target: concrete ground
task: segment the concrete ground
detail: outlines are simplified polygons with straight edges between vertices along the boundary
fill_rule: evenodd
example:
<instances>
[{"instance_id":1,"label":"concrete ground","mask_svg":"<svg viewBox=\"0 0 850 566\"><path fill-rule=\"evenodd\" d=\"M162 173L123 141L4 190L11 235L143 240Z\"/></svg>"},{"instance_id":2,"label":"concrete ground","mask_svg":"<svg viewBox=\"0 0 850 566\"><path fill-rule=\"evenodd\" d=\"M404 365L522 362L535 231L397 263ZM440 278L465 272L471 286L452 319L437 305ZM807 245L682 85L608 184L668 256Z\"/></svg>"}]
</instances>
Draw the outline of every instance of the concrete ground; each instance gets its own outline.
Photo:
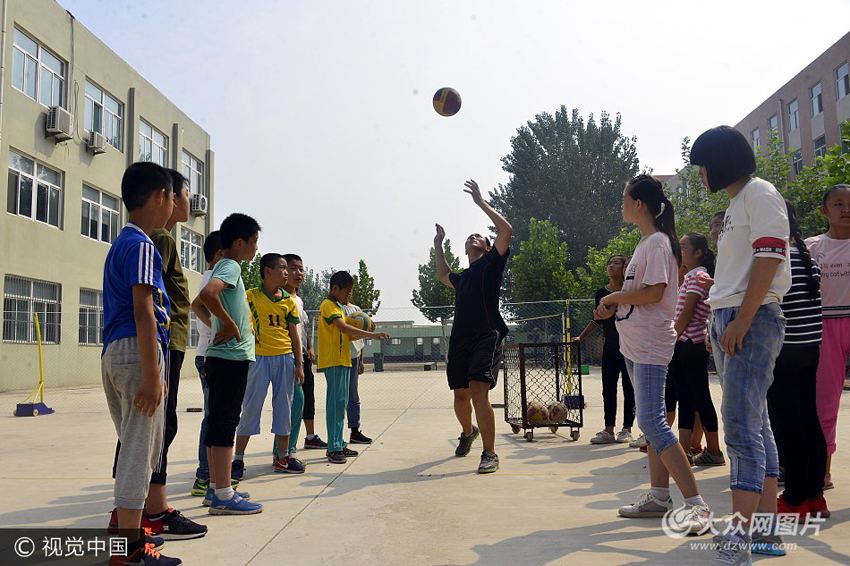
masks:
<instances>
[{"instance_id":1,"label":"concrete ground","mask_svg":"<svg viewBox=\"0 0 850 566\"><path fill-rule=\"evenodd\" d=\"M598 373L585 378L585 392L590 402L579 442L571 442L566 431L538 430L532 443L511 432L497 408L497 446L502 470L488 477L475 474L481 442L466 459L453 456L458 430L443 372L366 373L361 380L364 431L376 440L345 466L328 464L319 451L302 451L298 454L307 464L307 473L298 477L272 473L268 431L250 443L246 459L246 476L241 487L266 506L263 513L249 517L212 517L189 492L195 470L200 413L179 413L180 430L171 451L170 504L211 529L204 539L167 543L164 554L181 557L185 564L225 565L334 564L513 565L583 564L711 564L714 552L691 547L709 538L678 540L663 535L659 519L633 520L617 517L616 508L649 489L645 456L625 445L594 446L588 443L603 421ZM111 466L116 436L99 388L64 392L48 392L47 401L58 412L35 418L12 418L12 408L24 395L0 395L6 416L0 418L0 483L6 492L0 512L0 527L28 526L105 527L112 507ZM799 546L778 562L783 565L850 564L850 447L840 446L832 467L836 489L826 493L833 514L817 536L785 537ZM702 493L718 515L731 512L727 466L696 471ZM323 377L317 376L318 432L325 438ZM198 382L186 379L181 385L182 406L198 398ZM839 439L850 435L850 403L845 398L839 423ZM264 413L264 431L270 426L271 413ZM681 494L673 488L674 501L681 502ZM493 402L502 401L499 388ZM715 382L715 401L721 396ZM777 559L760 557L757 562Z\"/></svg>"}]
</instances>

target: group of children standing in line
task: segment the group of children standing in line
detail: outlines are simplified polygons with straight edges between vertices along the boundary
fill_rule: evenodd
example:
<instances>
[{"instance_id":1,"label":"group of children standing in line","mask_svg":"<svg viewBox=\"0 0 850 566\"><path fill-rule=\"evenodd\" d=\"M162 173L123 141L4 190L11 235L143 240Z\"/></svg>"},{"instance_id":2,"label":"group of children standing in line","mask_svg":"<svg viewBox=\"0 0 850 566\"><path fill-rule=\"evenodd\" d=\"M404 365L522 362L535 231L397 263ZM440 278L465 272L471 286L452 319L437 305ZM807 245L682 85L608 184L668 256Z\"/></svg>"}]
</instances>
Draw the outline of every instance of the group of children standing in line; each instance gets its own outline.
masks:
<instances>
[{"instance_id":1,"label":"group of children standing in line","mask_svg":"<svg viewBox=\"0 0 850 566\"><path fill-rule=\"evenodd\" d=\"M188 182L179 172L145 162L131 165L124 174L120 190L130 219L109 250L104 269L104 347L102 357L102 377L108 405L119 439L114 468L115 504L109 526L110 533L122 533L128 539L127 556L113 556L110 565L175 566L182 561L158 553L165 541L203 537L208 530L167 505L165 486L168 449L177 432L177 389L188 337L190 307L199 319L199 344L195 364L201 377L204 399L196 478L191 495L203 496L210 515L242 515L262 512L263 506L235 489L244 474L244 453L251 435L260 433L260 415L270 385L272 390L273 471L302 474L306 466L294 456L302 419L306 427L305 449L326 449L327 460L338 465L358 454L342 440L347 410L352 443L368 444L372 441L361 432L357 378L362 369L362 338L389 339L389 335L347 325L345 316L360 310L349 303L354 281L346 271L331 276L329 294L322 303L318 323L318 368L327 378L327 445L315 433L312 364L316 358L307 331L303 302L296 292L304 277L303 260L296 255L265 254L261 259L262 285L245 291L240 263L255 258L261 226L249 215L230 214L205 242L204 253L208 266L197 298L192 302L170 229L189 218Z\"/></svg>"},{"instance_id":2,"label":"group of children standing in line","mask_svg":"<svg viewBox=\"0 0 850 566\"><path fill-rule=\"evenodd\" d=\"M692 465L726 465L718 436L718 421L708 385L707 356L712 353L723 393L720 411L729 459L733 507L732 525L716 538L718 552L714 565L751 565L751 553L779 556L786 554L782 538L772 529L754 525L753 514L793 514L801 521L830 516L822 491L832 488L830 460L836 448L836 422L850 344L850 185L837 185L824 192L821 209L828 222L827 233L803 240L794 208L769 182L752 176L756 169L754 151L741 133L724 125L701 134L689 155L705 187L713 192L725 190L731 198L729 208L711 218L710 233L718 251L716 260L703 234L688 233L680 241L675 232L673 207L656 178L642 174L627 183L623 197L623 219L638 226L642 237L631 259L614 255L608 262L609 284L598 292L594 320L577 339L582 340L601 324L604 332L603 389L606 428L593 438L592 443L629 442L634 416L644 434L651 482L650 492L618 512L625 517L663 517L674 508L668 484L671 475L686 499L676 526L686 535L708 532L712 515L696 484ZM622 374L625 402L623 429L615 435L618 376ZM679 401L679 438L670 430ZM702 428L708 446L694 455ZM777 495L781 471L784 475L784 493Z\"/></svg>"}]
</instances>

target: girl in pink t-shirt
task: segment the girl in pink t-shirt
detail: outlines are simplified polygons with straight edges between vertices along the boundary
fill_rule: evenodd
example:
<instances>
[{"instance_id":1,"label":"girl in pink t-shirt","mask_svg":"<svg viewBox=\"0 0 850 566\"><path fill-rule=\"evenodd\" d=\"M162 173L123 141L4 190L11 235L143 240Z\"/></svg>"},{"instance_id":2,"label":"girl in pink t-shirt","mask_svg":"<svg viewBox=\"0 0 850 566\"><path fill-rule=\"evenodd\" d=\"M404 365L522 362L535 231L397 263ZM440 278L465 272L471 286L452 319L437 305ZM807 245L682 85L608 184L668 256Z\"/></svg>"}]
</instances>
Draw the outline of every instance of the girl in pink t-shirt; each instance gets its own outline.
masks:
<instances>
[{"instance_id":1,"label":"girl in pink t-shirt","mask_svg":"<svg viewBox=\"0 0 850 566\"><path fill-rule=\"evenodd\" d=\"M821 270L821 290L823 310L823 334L817 376L817 411L827 443L827 470L824 489L833 488L830 471L832 455L836 450L836 431L840 400L845 380L845 363L850 350L850 185L835 185L825 193L820 210L828 220L828 232L808 239L804 242Z\"/></svg>"},{"instance_id":2,"label":"girl in pink t-shirt","mask_svg":"<svg viewBox=\"0 0 850 566\"><path fill-rule=\"evenodd\" d=\"M624 220L638 225L642 237L627 268L623 289L602 298L595 314L597 320L611 318L616 310L617 329L620 335L620 345L634 387L637 422L647 438L651 491L636 502L619 508L619 514L626 517L661 517L674 508L668 487L671 474L685 498L685 512L676 514L676 526L684 533L702 533L709 527L710 511L701 496L685 452L667 421L664 395L668 364L672 358L676 337L673 321L675 313L679 264L681 260L680 246L675 231L673 206L664 194L661 182L649 175L641 175L627 182L624 192L622 210Z\"/></svg>"}]
</instances>

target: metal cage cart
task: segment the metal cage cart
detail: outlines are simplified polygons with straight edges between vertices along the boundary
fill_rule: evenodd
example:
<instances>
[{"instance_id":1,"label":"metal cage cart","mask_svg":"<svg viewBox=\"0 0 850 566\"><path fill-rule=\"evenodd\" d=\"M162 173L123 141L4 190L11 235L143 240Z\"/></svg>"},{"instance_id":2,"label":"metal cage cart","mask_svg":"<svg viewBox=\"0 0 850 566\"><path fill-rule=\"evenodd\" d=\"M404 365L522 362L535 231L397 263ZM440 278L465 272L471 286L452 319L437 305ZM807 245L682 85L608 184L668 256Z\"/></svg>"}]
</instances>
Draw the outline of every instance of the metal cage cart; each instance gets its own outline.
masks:
<instances>
[{"instance_id":1,"label":"metal cage cart","mask_svg":"<svg viewBox=\"0 0 850 566\"><path fill-rule=\"evenodd\" d=\"M503 348L505 373L504 385L505 419L516 435L523 429L526 441L532 441L534 428L548 428L554 433L561 427L570 427L570 436L574 441L579 439L580 429L583 425L583 410L585 405L582 390L581 356L579 343L543 343L525 344L509 344ZM557 413L554 418L548 416L549 411L556 403L560 406L552 413ZM539 413L529 417L529 406ZM548 408L541 414L539 406Z\"/></svg>"}]
</instances>

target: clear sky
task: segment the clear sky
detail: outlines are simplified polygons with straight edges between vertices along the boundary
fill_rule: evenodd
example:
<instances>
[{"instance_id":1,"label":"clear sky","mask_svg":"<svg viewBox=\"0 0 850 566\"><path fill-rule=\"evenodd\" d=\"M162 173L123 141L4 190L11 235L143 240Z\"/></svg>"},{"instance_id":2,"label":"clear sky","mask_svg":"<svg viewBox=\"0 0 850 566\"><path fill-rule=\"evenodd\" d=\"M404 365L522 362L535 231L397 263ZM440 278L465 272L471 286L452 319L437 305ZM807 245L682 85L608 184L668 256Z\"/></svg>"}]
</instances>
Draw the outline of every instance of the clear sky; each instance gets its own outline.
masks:
<instances>
[{"instance_id":1,"label":"clear sky","mask_svg":"<svg viewBox=\"0 0 850 566\"><path fill-rule=\"evenodd\" d=\"M486 230L487 220L462 191L465 179L474 178L486 190L509 180L500 163L517 128L542 111L554 112L561 104L584 114L622 113L624 133L637 136L639 161L659 173L672 173L680 163L680 142L714 125L736 123L849 30L850 4L847 0L793 1L535 1L299 1L149 0L142 2L107 0L59 0L75 17L211 134L215 160L215 221L236 210L256 216L261 225L260 252L297 252L313 269L355 269L360 258L365 259L387 306L410 306L411 291L417 286L417 264L427 260L436 221L444 225L456 251L470 232ZM430 96L443 85L460 91L464 107L449 119L435 114Z\"/></svg>"}]
</instances>

